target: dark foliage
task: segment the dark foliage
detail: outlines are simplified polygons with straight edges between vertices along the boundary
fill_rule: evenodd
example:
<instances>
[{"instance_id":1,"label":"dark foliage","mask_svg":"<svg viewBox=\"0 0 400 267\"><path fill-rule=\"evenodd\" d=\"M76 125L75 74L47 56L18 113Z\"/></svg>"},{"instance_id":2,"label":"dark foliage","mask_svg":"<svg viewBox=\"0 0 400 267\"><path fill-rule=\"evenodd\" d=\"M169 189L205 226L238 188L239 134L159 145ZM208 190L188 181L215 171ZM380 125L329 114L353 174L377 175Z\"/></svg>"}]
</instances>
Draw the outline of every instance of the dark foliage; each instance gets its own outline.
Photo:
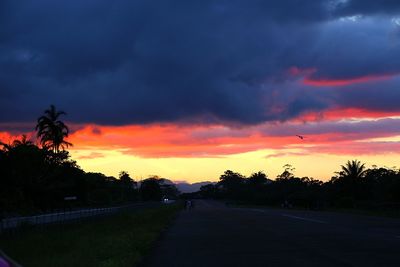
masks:
<instances>
[{"instance_id":1,"label":"dark foliage","mask_svg":"<svg viewBox=\"0 0 400 267\"><path fill-rule=\"evenodd\" d=\"M153 177L149 178L142 181L140 187L140 193L141 199L146 200L160 201L162 196L162 193L160 183L160 179Z\"/></svg>"},{"instance_id":2,"label":"dark foliage","mask_svg":"<svg viewBox=\"0 0 400 267\"><path fill-rule=\"evenodd\" d=\"M1 143L0 156L0 215L27 212L47 211L51 209L70 208L77 206L106 205L138 200L147 200L158 201L162 199L176 199L180 193L170 180L151 177L140 182L140 187L126 171L121 171L118 179L99 173L85 173L70 157L66 148L72 144L65 140L68 136L68 127L58 118L65 113L52 106L38 119L37 132L41 146L35 144L25 136L8 144ZM375 167L368 169L360 161L352 160L341 166L341 170L326 183L307 177L295 177L293 166L286 164L282 173L272 180L263 172L255 172L248 178L239 173L228 170L221 175L218 183L202 186L199 192L182 196L187 198L198 197L228 199L259 204L280 205L287 207L296 206L317 209L326 207L349 208L374 208L385 209L400 208L400 170L395 168Z\"/></svg>"},{"instance_id":3,"label":"dark foliage","mask_svg":"<svg viewBox=\"0 0 400 267\"><path fill-rule=\"evenodd\" d=\"M68 128L63 122L59 120L59 116L66 113L57 110L52 106L38 120L37 133L41 147L28 140L25 135L9 144L1 143L0 156L0 216L7 214L16 214L47 211L57 209L73 208L79 206L108 205L137 200L138 196L137 183L131 178L127 172L121 172L119 178L109 177L99 173L85 173L70 157L69 153L65 149L71 144L64 139L68 137Z\"/></svg>"},{"instance_id":4,"label":"dark foliage","mask_svg":"<svg viewBox=\"0 0 400 267\"><path fill-rule=\"evenodd\" d=\"M121 172L120 179L106 176L100 173L86 173L71 159L67 151L61 151L57 153L45 147L41 148L31 142L26 142L24 136L23 139L14 141L12 144L2 144L3 148L0 152L0 166L1 170L0 183L0 208L2 212L10 213L33 212L45 211L56 209L71 208L77 206L106 205L137 200L138 196L136 182L133 181L126 172ZM73 197L72 201L64 200Z\"/></svg>"},{"instance_id":5,"label":"dark foliage","mask_svg":"<svg viewBox=\"0 0 400 267\"><path fill-rule=\"evenodd\" d=\"M240 174L229 170L225 171L220 177L220 181L215 184L210 184L202 186L198 194L205 198L221 198L257 204L265 204L278 206L293 207L293 206L314 209L322 209L328 207L340 208L385 209L400 208L400 170L393 168L378 168L366 169L364 164L356 160L346 162L336 174L329 182L324 182L308 177L296 177L293 172L294 168L288 164L284 166L284 171L273 180L268 179L267 175L262 172L258 172L254 173L247 178Z\"/></svg>"},{"instance_id":6,"label":"dark foliage","mask_svg":"<svg viewBox=\"0 0 400 267\"><path fill-rule=\"evenodd\" d=\"M54 105L51 105L49 109L45 110L44 115L38 118L36 129L37 131L37 136L40 140L41 145L50 149L56 154L62 150L62 151L69 146L73 145L65 140L69 134L69 128L58 118L62 115L66 115L65 111L57 111Z\"/></svg>"}]
</instances>

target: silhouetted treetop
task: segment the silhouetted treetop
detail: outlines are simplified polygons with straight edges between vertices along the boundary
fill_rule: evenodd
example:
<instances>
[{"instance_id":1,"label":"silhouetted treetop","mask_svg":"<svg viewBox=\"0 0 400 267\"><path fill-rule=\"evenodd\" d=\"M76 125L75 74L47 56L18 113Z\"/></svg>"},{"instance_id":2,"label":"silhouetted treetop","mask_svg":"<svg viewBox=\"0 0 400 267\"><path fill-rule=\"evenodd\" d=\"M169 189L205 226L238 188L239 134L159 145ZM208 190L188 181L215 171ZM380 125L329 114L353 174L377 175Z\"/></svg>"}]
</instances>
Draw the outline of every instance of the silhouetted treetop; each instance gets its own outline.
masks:
<instances>
[{"instance_id":1,"label":"silhouetted treetop","mask_svg":"<svg viewBox=\"0 0 400 267\"><path fill-rule=\"evenodd\" d=\"M268 178L266 174L264 172L260 171L258 172L252 173L250 177L248 179L248 183L254 185L263 185L267 183L268 182Z\"/></svg>"},{"instance_id":2,"label":"silhouetted treetop","mask_svg":"<svg viewBox=\"0 0 400 267\"><path fill-rule=\"evenodd\" d=\"M350 161L349 159L345 165L341 165L342 173L341 171L340 175L347 178L357 179L363 177L363 176L365 173L366 167L365 169L365 164L361 164L361 162L357 160L354 160Z\"/></svg>"},{"instance_id":3,"label":"silhouetted treetop","mask_svg":"<svg viewBox=\"0 0 400 267\"><path fill-rule=\"evenodd\" d=\"M295 169L292 165L288 164L286 164L283 166L284 170L282 173L277 176L277 179L289 179L294 178L294 176L293 172Z\"/></svg>"},{"instance_id":4,"label":"silhouetted treetop","mask_svg":"<svg viewBox=\"0 0 400 267\"><path fill-rule=\"evenodd\" d=\"M66 115L65 111L57 111L54 105L51 105L50 108L44 111L45 114L38 118L36 128L37 132L37 136L40 140L41 145L50 149L55 153L60 152L60 149L63 150L73 145L65 140L69 134L69 128L58 118L62 115Z\"/></svg>"}]
</instances>

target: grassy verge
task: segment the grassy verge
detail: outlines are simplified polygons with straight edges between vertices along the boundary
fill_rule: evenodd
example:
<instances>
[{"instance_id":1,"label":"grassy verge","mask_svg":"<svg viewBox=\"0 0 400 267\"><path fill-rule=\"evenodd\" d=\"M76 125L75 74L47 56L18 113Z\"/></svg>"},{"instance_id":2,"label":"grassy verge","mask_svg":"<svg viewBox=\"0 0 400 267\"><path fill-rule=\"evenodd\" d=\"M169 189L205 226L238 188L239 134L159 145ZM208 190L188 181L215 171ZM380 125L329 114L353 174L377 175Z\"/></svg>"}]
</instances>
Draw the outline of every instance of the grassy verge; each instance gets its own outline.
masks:
<instances>
[{"instance_id":1,"label":"grassy verge","mask_svg":"<svg viewBox=\"0 0 400 267\"><path fill-rule=\"evenodd\" d=\"M141 261L161 232L175 216L180 207L176 204L134 212L126 212L85 222L68 224L60 226L50 226L46 229L38 229L34 228L25 230L18 233L0 236L0 247L7 254L22 265L27 267L32 266L112 266L135 266Z\"/></svg>"}]
</instances>

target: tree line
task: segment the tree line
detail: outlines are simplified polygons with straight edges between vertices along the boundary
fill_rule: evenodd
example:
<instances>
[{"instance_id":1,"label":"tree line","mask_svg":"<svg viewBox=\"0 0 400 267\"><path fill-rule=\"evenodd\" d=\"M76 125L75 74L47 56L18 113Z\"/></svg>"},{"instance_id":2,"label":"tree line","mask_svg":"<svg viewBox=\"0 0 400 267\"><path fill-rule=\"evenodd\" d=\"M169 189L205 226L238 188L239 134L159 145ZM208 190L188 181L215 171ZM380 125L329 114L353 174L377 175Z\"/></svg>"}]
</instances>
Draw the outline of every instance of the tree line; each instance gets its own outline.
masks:
<instances>
[{"instance_id":1,"label":"tree line","mask_svg":"<svg viewBox=\"0 0 400 267\"><path fill-rule=\"evenodd\" d=\"M269 179L265 173L261 171L251 174L248 178L239 173L228 170L221 175L217 183L202 186L199 192L200 196L208 198L226 199L257 204L264 204L288 207L292 206L315 209L323 209L328 207L343 208L356 208L369 209L373 208L386 209L400 208L400 169L374 166L367 169L366 166L357 160L352 160L341 166L341 168L329 181L325 182L315 179L307 177L296 177L294 174L294 168L288 164L284 166L284 171L273 180Z\"/></svg>"},{"instance_id":2,"label":"tree line","mask_svg":"<svg viewBox=\"0 0 400 267\"><path fill-rule=\"evenodd\" d=\"M175 198L180 194L174 185L168 180L153 176L138 182L133 180L127 172L121 171L118 178L102 174L83 171L71 157L67 150L72 144L66 141L70 132L68 126L59 119L66 114L62 111L58 111L53 105L38 118L36 128L37 144L30 140L24 135L10 143L0 143L0 214L43 211L70 206L92 206L119 204L129 201L150 200L158 201L164 198ZM327 207L350 208L400 208L400 169L374 166L369 169L357 159L347 162L327 183L308 177L295 177L293 166L286 164L282 173L272 180L263 171L255 172L248 177L230 170L225 171L219 178L218 182L202 186L198 193L184 195L184 197L199 196L209 198L224 199L259 204L294 206L319 209Z\"/></svg>"},{"instance_id":3,"label":"tree line","mask_svg":"<svg viewBox=\"0 0 400 267\"><path fill-rule=\"evenodd\" d=\"M69 207L110 205L123 203L129 201L158 201L164 198L175 198L178 194L176 187L167 180L154 176L138 182L133 180L127 172L121 171L118 178L100 173L85 172L78 166L76 161L72 160L67 150L72 144L66 141L70 132L68 126L60 120L61 116L66 115L64 111L59 111L52 105L38 118L36 128L37 144L30 140L25 135L9 143L0 143L0 215L38 212Z\"/></svg>"}]
</instances>

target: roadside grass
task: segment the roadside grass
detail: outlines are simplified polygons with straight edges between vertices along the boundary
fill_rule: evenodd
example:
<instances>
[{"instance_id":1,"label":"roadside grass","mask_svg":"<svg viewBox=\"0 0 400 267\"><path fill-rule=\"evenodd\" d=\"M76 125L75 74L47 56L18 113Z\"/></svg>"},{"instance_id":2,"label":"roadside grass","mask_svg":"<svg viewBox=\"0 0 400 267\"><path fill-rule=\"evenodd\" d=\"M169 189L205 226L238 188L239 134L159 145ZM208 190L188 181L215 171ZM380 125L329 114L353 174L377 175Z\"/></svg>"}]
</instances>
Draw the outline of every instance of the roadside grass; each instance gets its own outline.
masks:
<instances>
[{"instance_id":1,"label":"roadside grass","mask_svg":"<svg viewBox=\"0 0 400 267\"><path fill-rule=\"evenodd\" d=\"M51 225L43 229L31 227L16 233L4 234L0 237L0 248L10 257L25 267L34 266L55 266L59 267L68 266L98 266L102 267L125 266L136 266L144 257L160 234L173 219L180 208L180 204L174 204L138 211L124 212L106 217L99 217L92 220L61 225Z\"/></svg>"}]
</instances>

